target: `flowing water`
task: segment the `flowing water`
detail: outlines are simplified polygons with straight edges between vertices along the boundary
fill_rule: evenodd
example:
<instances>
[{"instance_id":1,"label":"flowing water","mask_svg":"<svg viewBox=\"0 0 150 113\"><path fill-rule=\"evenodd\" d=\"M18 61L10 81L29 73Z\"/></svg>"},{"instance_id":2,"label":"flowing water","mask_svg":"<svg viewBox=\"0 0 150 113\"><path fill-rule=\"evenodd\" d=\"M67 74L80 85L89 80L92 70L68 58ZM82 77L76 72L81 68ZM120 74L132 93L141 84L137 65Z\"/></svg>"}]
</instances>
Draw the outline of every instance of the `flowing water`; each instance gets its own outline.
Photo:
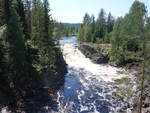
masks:
<instances>
[{"instance_id":1,"label":"flowing water","mask_svg":"<svg viewBox=\"0 0 150 113\"><path fill-rule=\"evenodd\" d=\"M118 113L131 107L130 104L130 98L126 99L126 103L123 99L119 99L114 96L114 92L119 88L114 84L114 80L117 79L131 75L127 74L119 74L118 72L123 70L109 65L103 65L95 64L89 59L84 56L78 48L76 37L67 37L60 40L60 43L64 58L68 66L68 72L65 76L65 83L63 87L59 92L59 97L57 101L59 104L59 112L64 113L109 113L113 112L114 113L118 112Z\"/></svg>"},{"instance_id":2,"label":"flowing water","mask_svg":"<svg viewBox=\"0 0 150 113\"><path fill-rule=\"evenodd\" d=\"M68 66L68 72L65 76L65 82L63 87L59 90L58 95L57 102L52 102L50 101L51 104L54 111L50 111L53 109L48 109L48 106L43 109L47 109L46 111L40 111L37 113L131 113L130 109L132 109L132 97L127 96L123 98L119 98L115 96L115 92L119 90L119 86L115 84L114 80L119 79L123 77L132 77L132 74L122 74L117 72L124 70L123 69L110 66L111 65L105 65L95 64L89 59L84 56L78 48L77 42L77 38L75 37L67 37L61 39L60 42L61 49L63 53L64 58ZM4 113L9 113L5 107L1 112ZM40 101L37 105L41 105ZM126 111L128 112L123 112Z\"/></svg>"}]
</instances>

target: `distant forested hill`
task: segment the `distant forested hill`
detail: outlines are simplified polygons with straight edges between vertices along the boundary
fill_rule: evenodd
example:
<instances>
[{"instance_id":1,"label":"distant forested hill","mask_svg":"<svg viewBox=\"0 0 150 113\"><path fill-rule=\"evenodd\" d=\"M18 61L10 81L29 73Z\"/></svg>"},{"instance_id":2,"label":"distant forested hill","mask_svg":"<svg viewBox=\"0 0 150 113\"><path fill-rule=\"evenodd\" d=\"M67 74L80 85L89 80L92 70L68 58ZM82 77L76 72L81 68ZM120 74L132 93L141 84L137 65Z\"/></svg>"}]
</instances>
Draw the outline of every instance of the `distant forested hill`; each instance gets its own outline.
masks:
<instances>
[{"instance_id":1,"label":"distant forested hill","mask_svg":"<svg viewBox=\"0 0 150 113\"><path fill-rule=\"evenodd\" d=\"M76 27L80 27L81 25L81 23L61 23L64 25Z\"/></svg>"}]
</instances>

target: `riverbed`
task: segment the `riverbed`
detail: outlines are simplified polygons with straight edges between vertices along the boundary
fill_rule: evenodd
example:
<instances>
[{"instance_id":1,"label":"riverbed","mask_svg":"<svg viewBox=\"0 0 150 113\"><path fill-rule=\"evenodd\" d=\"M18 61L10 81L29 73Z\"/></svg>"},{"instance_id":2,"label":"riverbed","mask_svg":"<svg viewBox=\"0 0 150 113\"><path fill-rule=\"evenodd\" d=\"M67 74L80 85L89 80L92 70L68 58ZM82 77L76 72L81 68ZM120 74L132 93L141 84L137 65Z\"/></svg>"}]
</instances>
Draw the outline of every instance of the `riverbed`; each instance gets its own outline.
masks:
<instances>
[{"instance_id":1,"label":"riverbed","mask_svg":"<svg viewBox=\"0 0 150 113\"><path fill-rule=\"evenodd\" d=\"M107 64L97 64L93 63L90 59L85 57L85 56L78 48L77 37L65 37L60 39L59 43L60 43L61 50L63 54L64 60L66 61L67 65L68 72L65 76L65 80L64 84L58 92L54 92L55 95L49 94L43 92L42 91L40 95L39 93L40 98L39 100L35 102L35 107L31 106L31 111L38 111L38 113L132 113L134 101L134 99L136 96L136 84L133 73L126 70L122 68L114 67ZM7 107L4 107L1 112L4 113L11 113ZM45 98L47 103L43 103ZM57 97L58 98L53 98L53 96ZM45 97L44 99L45 95L46 94L46 99Z\"/></svg>"},{"instance_id":2,"label":"riverbed","mask_svg":"<svg viewBox=\"0 0 150 113\"><path fill-rule=\"evenodd\" d=\"M90 59L85 57L78 48L77 39L77 37L65 37L60 40L60 44L63 55L64 58L67 64L68 72L65 76L65 83L61 90L58 93L59 96L57 100L59 109L59 112L64 113L116 113L120 113L126 111L129 113L132 109L132 102L133 98L131 97L126 97L121 99L116 97L115 95L120 86L116 85L114 81L117 79L120 79L124 77L132 77L132 73L120 73L118 72L123 71L125 72L126 70L119 68L114 67L107 64L103 65L93 63Z\"/></svg>"}]
</instances>

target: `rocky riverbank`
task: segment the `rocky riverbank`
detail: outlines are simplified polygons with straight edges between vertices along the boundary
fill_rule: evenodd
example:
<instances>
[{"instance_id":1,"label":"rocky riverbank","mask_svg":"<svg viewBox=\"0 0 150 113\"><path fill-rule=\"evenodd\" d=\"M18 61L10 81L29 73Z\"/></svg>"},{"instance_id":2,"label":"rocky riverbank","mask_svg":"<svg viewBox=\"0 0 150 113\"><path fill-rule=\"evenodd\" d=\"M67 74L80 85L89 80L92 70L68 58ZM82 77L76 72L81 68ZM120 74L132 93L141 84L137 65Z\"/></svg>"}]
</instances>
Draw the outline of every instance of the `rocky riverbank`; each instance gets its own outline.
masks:
<instances>
[{"instance_id":1,"label":"rocky riverbank","mask_svg":"<svg viewBox=\"0 0 150 113\"><path fill-rule=\"evenodd\" d=\"M124 62L124 64L120 65L119 65L114 62L110 61L110 57L111 45L109 44L96 44L84 43L80 43L79 46L79 50L81 50L81 51L86 57L91 59L94 63L101 64L110 64L111 66L120 67L125 67L129 69L139 70L140 67L139 66L138 62L141 62L136 60L137 59L129 59Z\"/></svg>"},{"instance_id":2,"label":"rocky riverbank","mask_svg":"<svg viewBox=\"0 0 150 113\"><path fill-rule=\"evenodd\" d=\"M101 53L93 46L89 44L87 44L83 43L85 44L80 44L79 49L86 57L91 59L94 63L101 64L109 63L108 62L109 58L108 57L108 53L102 52L104 53Z\"/></svg>"},{"instance_id":3,"label":"rocky riverbank","mask_svg":"<svg viewBox=\"0 0 150 113\"><path fill-rule=\"evenodd\" d=\"M120 97L125 96L129 97L130 96L128 95L133 96L134 93L136 93L135 98L133 101L134 104L133 107L134 110L132 111L135 113L139 112L139 105L140 101L141 87L140 82L141 84L141 69L139 65L138 61L131 59L129 59L129 60L125 62L125 64L121 66L123 68L128 70L130 74L132 72L134 72L134 76L135 78L131 81L130 77L128 78L124 78L116 80L116 84L121 85L121 86L118 91L117 91L115 95L119 97L117 98L122 98ZM80 50L86 57L91 59L94 63L101 64L108 64L112 66L119 67L121 67L117 65L113 62L110 62L109 59L109 55L110 45L105 45L105 47L103 46L98 46L98 47L92 44L83 43L78 45ZM144 86L143 103L143 113L150 113L150 94L149 96L150 88L150 82L147 82L150 80L145 80ZM134 81L134 85L137 87L135 92L133 92L131 86L133 85L132 81L133 83ZM146 77L148 72L149 69L146 69ZM125 72L120 72L123 73Z\"/></svg>"}]
</instances>

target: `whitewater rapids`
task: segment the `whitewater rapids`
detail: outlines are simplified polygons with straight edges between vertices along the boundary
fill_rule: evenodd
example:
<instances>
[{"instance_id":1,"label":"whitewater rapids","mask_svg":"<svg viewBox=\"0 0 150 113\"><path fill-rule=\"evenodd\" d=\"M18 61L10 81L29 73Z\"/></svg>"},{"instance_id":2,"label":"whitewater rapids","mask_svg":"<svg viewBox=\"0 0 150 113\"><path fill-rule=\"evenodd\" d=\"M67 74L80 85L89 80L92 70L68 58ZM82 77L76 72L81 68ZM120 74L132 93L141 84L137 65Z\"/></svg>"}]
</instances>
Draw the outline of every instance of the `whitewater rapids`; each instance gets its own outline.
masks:
<instances>
[{"instance_id":1,"label":"whitewater rapids","mask_svg":"<svg viewBox=\"0 0 150 113\"><path fill-rule=\"evenodd\" d=\"M125 110L129 110L129 112L128 113L131 111L127 108L131 108L132 100L131 98L122 99L122 100L117 98L114 96L114 92L116 92L118 88L114 83L114 80L119 79L123 77L129 77L132 75L130 74L122 74L118 72L122 71L126 71L122 69L110 66L111 65L102 65L93 63L90 59L85 57L78 48L76 41L76 37L72 37L68 38L65 38L61 40L60 39L60 44L63 55L66 62L68 66L68 72L65 76L65 83L63 87L59 92L59 97L57 101L59 104L59 113L119 113Z\"/></svg>"},{"instance_id":2,"label":"whitewater rapids","mask_svg":"<svg viewBox=\"0 0 150 113\"><path fill-rule=\"evenodd\" d=\"M118 74L118 72L123 71L124 71L123 69L110 66L111 65L103 65L95 64L88 58L86 58L76 46L73 45L75 44L65 44L65 45L61 47L63 52L64 58L69 67L81 69L85 70L90 73L98 79L102 79L107 82L111 82L116 79L119 79L123 77L129 76L130 75L122 74ZM89 77L91 76L86 76Z\"/></svg>"}]
</instances>

